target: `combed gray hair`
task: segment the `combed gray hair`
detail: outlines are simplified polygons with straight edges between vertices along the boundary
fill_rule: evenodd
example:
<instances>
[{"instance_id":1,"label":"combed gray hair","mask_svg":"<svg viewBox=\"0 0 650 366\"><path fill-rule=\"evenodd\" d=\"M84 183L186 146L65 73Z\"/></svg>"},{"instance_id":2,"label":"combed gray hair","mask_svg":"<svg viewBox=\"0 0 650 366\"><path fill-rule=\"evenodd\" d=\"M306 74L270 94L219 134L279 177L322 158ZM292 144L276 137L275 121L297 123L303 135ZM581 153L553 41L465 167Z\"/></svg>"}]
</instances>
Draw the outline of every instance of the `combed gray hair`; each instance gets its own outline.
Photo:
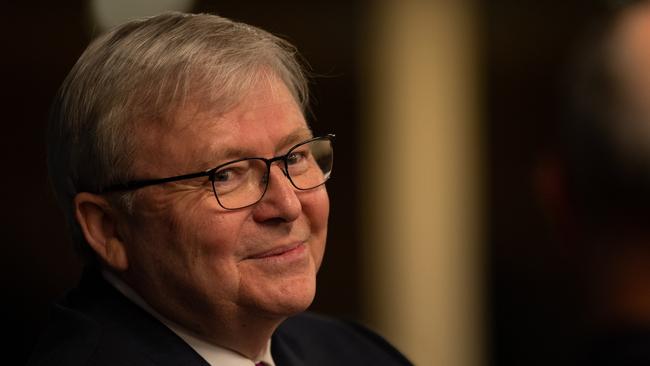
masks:
<instances>
[{"instance_id":1,"label":"combed gray hair","mask_svg":"<svg viewBox=\"0 0 650 366\"><path fill-rule=\"evenodd\" d=\"M130 168L137 145L134 132L138 123L155 121L161 123L171 122L177 109L190 98L201 101L201 105L224 112L233 105L261 78L271 74L284 82L304 112L308 103L307 78L295 48L286 41L263 30L218 16L206 14L187 14L172 12L148 18L131 21L115 28L93 41L81 56L63 83L53 104L48 133L48 171L55 195L71 228L76 249L88 259L94 257L84 239L74 215L73 199L78 192L96 192L109 185L134 179ZM130 194L122 194L115 202L128 211Z\"/></svg>"}]
</instances>

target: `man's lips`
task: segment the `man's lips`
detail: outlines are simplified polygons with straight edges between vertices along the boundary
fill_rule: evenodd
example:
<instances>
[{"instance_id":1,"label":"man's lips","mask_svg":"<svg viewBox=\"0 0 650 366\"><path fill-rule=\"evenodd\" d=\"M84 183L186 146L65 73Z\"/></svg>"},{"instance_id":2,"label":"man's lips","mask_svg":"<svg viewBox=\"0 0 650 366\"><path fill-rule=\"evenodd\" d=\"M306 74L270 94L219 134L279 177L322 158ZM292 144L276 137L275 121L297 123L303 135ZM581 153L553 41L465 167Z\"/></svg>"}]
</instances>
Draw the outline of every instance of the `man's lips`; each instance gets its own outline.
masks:
<instances>
[{"instance_id":1,"label":"man's lips","mask_svg":"<svg viewBox=\"0 0 650 366\"><path fill-rule=\"evenodd\" d=\"M271 249L260 252L247 257L247 259L261 259L281 256L298 250L304 247L305 241L301 241L293 243L290 244L277 246Z\"/></svg>"}]
</instances>

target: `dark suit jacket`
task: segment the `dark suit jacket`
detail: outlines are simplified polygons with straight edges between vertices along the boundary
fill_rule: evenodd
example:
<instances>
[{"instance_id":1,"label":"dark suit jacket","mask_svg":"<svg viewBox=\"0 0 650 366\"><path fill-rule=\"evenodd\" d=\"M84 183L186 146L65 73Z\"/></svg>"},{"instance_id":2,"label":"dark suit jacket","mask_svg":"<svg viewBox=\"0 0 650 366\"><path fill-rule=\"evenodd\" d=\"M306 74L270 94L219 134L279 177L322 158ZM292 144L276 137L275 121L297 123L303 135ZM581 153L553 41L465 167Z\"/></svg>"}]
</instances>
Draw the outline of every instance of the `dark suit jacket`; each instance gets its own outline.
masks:
<instances>
[{"instance_id":1,"label":"dark suit jacket","mask_svg":"<svg viewBox=\"0 0 650 366\"><path fill-rule=\"evenodd\" d=\"M70 292L63 301L54 305L50 322L35 348L27 365L64 365L68 366L85 365L161 365L208 366L207 362L179 337L159 321L125 297L104 280L97 270L86 270L78 288ZM360 326L306 313L288 319L277 329L272 338L272 354L277 366L312 365L406 365L410 364L401 354L379 336Z\"/></svg>"}]
</instances>

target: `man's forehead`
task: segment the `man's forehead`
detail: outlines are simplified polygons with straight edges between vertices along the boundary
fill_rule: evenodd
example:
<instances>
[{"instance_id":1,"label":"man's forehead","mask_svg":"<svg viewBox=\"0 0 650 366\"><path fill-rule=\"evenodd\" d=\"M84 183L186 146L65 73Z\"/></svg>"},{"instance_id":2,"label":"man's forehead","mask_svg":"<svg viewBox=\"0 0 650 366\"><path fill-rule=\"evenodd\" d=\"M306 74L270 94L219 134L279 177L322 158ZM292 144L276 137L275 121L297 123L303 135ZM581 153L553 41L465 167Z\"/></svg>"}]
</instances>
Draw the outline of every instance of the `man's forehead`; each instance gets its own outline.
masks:
<instances>
[{"instance_id":1,"label":"man's forehead","mask_svg":"<svg viewBox=\"0 0 650 366\"><path fill-rule=\"evenodd\" d=\"M287 112L302 116L303 112L297 100L282 80L269 73L260 73L259 78L247 88L229 93L217 92L210 92L208 88L202 88L180 102L169 114L168 120L171 128L193 128L202 123L212 124L221 120L244 120L252 116L259 117L260 113Z\"/></svg>"},{"instance_id":2,"label":"man's forehead","mask_svg":"<svg viewBox=\"0 0 650 366\"><path fill-rule=\"evenodd\" d=\"M170 163L178 165L178 174L186 173L186 169L208 169L227 161L245 157L264 157L268 154L283 154L288 148L313 136L303 116L302 112L293 99L281 98L267 99L247 104L243 103L226 113L217 113L196 105L186 106L185 110L177 115L178 118L170 123L152 123L137 137L142 139L143 164L152 159L157 160L164 156Z\"/></svg>"},{"instance_id":3,"label":"man's forehead","mask_svg":"<svg viewBox=\"0 0 650 366\"><path fill-rule=\"evenodd\" d=\"M201 165L206 167L206 169L214 167L215 163L222 163L226 161L247 157L266 157L261 155L260 146L252 141L232 138L233 139L225 139L222 143L214 145L209 151L207 155L202 156ZM311 130L306 126L297 128L287 134L282 136L276 141L272 141L272 145L273 151L270 153L277 154L283 153L287 150L297 144L313 137Z\"/></svg>"}]
</instances>

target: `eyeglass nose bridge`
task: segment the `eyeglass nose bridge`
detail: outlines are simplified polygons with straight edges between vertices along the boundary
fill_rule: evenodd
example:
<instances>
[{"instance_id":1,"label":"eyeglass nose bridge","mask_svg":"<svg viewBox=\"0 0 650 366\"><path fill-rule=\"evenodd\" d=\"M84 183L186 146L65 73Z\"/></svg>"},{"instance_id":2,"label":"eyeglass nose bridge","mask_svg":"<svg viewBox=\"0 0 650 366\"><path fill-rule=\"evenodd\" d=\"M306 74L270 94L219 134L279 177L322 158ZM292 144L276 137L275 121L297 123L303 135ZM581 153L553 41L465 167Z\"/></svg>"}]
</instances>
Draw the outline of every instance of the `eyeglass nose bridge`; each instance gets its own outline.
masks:
<instances>
[{"instance_id":1,"label":"eyeglass nose bridge","mask_svg":"<svg viewBox=\"0 0 650 366\"><path fill-rule=\"evenodd\" d=\"M282 162L280 169L284 175L291 183L293 185L287 169L286 159L287 155L282 155L280 156L274 157L270 159L261 158L266 164L267 170L266 168L266 173L263 177L263 183L268 186L270 174L270 171L272 164L278 161ZM264 191L268 188L267 186Z\"/></svg>"}]
</instances>

